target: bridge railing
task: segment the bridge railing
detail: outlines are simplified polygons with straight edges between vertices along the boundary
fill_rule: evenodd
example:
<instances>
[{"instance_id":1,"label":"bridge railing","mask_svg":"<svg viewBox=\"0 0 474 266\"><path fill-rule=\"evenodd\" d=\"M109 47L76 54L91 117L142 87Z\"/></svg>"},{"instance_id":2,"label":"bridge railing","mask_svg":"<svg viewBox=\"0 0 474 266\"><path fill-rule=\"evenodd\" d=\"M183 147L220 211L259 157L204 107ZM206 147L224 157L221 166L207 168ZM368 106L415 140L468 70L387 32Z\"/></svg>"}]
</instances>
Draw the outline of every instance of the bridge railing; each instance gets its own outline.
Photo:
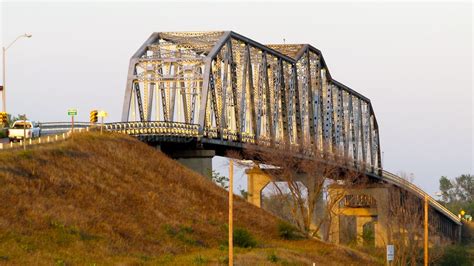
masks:
<instances>
[{"instance_id":1,"label":"bridge railing","mask_svg":"<svg viewBox=\"0 0 474 266\"><path fill-rule=\"evenodd\" d=\"M117 132L130 135L161 135L166 136L191 137L199 137L199 125L195 124L189 124L177 122L150 121L152 122L124 122L110 123L104 124L104 130L110 131Z\"/></svg>"},{"instance_id":2,"label":"bridge railing","mask_svg":"<svg viewBox=\"0 0 474 266\"><path fill-rule=\"evenodd\" d=\"M382 170L382 176L385 180L397 185L414 193L418 195L423 198L427 197L430 205L439 211L447 216L458 224L461 225L460 219L445 207L438 202L428 194L424 191L412 183L394 174L384 170Z\"/></svg>"},{"instance_id":3,"label":"bridge railing","mask_svg":"<svg viewBox=\"0 0 474 266\"><path fill-rule=\"evenodd\" d=\"M239 135L242 137L241 142L246 143L254 143L256 142L254 134L246 132L244 132L240 134L235 130L228 129L224 128L222 130L222 134L219 134L219 128L211 127L205 127L203 131L203 137L205 137L215 139L220 139L221 135L223 140L236 142L239 141ZM263 141L263 138L260 139L259 137L259 141L262 139Z\"/></svg>"}]
</instances>

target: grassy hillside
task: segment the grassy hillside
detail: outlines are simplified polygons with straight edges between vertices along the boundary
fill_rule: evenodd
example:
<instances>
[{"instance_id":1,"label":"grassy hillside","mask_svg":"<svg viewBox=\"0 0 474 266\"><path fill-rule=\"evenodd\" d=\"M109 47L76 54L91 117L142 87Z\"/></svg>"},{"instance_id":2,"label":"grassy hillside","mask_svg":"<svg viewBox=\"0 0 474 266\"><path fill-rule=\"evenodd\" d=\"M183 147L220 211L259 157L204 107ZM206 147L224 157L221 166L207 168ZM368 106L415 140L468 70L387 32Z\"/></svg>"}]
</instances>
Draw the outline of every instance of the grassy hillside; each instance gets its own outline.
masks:
<instances>
[{"instance_id":1,"label":"grassy hillside","mask_svg":"<svg viewBox=\"0 0 474 266\"><path fill-rule=\"evenodd\" d=\"M0 151L0 264L81 265L102 264L200 264L225 262L226 257L227 219L227 192L203 177L185 168L158 151L132 138L123 135L87 133L61 143L49 144L26 151ZM264 264L308 264L315 262L319 265L374 264L369 257L357 252L312 240L284 241L278 238L277 218L237 198L235 202L235 225L247 229L257 240L257 248L237 250L236 262L241 265Z\"/></svg>"}]
</instances>

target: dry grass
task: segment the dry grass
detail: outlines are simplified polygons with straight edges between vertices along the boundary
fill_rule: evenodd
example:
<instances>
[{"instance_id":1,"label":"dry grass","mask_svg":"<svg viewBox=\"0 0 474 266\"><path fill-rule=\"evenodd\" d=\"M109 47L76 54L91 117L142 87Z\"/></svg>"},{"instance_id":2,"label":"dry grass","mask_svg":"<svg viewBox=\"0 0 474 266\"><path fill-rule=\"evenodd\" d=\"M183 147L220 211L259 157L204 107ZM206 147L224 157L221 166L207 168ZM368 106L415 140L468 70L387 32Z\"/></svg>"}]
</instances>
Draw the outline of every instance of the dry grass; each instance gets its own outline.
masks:
<instances>
[{"instance_id":1,"label":"dry grass","mask_svg":"<svg viewBox=\"0 0 474 266\"><path fill-rule=\"evenodd\" d=\"M225 252L227 213L227 193L207 179L189 170L152 148L132 138L123 135L88 133L74 136L71 140L55 144L49 144L26 151L0 151L0 263L17 264L63 265L70 264L89 264L99 262L103 264L159 264L218 263ZM277 218L237 198L235 202L235 225L247 229L258 239L259 249L240 251L236 261L243 265L252 264L252 256L258 257L271 249L281 255L283 261L299 264L334 257L333 263L355 260L365 264L371 259L356 252L334 254L335 247L315 241L278 241ZM210 254L208 259L195 258L202 252ZM328 249L329 254L318 254L322 249ZM262 257L268 262L267 254Z\"/></svg>"}]
</instances>

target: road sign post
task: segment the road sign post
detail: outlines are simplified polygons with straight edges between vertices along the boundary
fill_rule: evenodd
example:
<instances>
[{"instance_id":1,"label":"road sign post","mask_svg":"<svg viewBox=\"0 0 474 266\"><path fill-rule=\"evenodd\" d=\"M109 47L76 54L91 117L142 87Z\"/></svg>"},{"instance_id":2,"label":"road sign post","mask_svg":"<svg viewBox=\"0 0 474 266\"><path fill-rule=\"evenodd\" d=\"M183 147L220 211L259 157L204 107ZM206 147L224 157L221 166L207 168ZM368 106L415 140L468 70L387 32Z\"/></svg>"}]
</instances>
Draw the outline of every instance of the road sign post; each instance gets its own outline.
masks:
<instances>
[{"instance_id":1,"label":"road sign post","mask_svg":"<svg viewBox=\"0 0 474 266\"><path fill-rule=\"evenodd\" d=\"M391 265L392 261L393 262L395 255L395 249L394 245L387 245L386 254L387 252L387 265Z\"/></svg>"},{"instance_id":2,"label":"road sign post","mask_svg":"<svg viewBox=\"0 0 474 266\"><path fill-rule=\"evenodd\" d=\"M104 111L100 111L99 113L98 111L98 116L101 117L101 124L100 133L102 134L103 132L104 118L108 116L108 113Z\"/></svg>"},{"instance_id":3,"label":"road sign post","mask_svg":"<svg viewBox=\"0 0 474 266\"><path fill-rule=\"evenodd\" d=\"M69 108L71 109L68 109L68 115L71 116L71 133L75 132L74 131L74 116L78 115L77 114L77 109L73 108Z\"/></svg>"},{"instance_id":4,"label":"road sign post","mask_svg":"<svg viewBox=\"0 0 474 266\"><path fill-rule=\"evenodd\" d=\"M5 112L0 112L0 123L2 126L0 127L4 128L8 127L8 114Z\"/></svg>"},{"instance_id":5,"label":"road sign post","mask_svg":"<svg viewBox=\"0 0 474 266\"><path fill-rule=\"evenodd\" d=\"M96 110L92 110L90 113L90 125L93 126L97 123L98 119L98 111Z\"/></svg>"}]
</instances>

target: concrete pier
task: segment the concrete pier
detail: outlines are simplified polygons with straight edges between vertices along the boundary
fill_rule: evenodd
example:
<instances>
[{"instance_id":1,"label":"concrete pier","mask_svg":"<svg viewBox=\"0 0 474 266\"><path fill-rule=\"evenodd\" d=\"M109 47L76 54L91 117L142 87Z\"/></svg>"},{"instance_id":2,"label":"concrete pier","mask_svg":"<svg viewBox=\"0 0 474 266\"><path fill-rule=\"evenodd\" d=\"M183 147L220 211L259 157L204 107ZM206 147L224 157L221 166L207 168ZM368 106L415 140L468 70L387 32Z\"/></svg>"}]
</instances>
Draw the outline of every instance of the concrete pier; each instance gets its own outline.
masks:
<instances>
[{"instance_id":1,"label":"concrete pier","mask_svg":"<svg viewBox=\"0 0 474 266\"><path fill-rule=\"evenodd\" d=\"M169 155L174 159L175 159L179 162L185 166L202 175L208 177L210 177L212 173L212 159L215 155L215 150L200 150L192 150L176 151Z\"/></svg>"}]
</instances>

